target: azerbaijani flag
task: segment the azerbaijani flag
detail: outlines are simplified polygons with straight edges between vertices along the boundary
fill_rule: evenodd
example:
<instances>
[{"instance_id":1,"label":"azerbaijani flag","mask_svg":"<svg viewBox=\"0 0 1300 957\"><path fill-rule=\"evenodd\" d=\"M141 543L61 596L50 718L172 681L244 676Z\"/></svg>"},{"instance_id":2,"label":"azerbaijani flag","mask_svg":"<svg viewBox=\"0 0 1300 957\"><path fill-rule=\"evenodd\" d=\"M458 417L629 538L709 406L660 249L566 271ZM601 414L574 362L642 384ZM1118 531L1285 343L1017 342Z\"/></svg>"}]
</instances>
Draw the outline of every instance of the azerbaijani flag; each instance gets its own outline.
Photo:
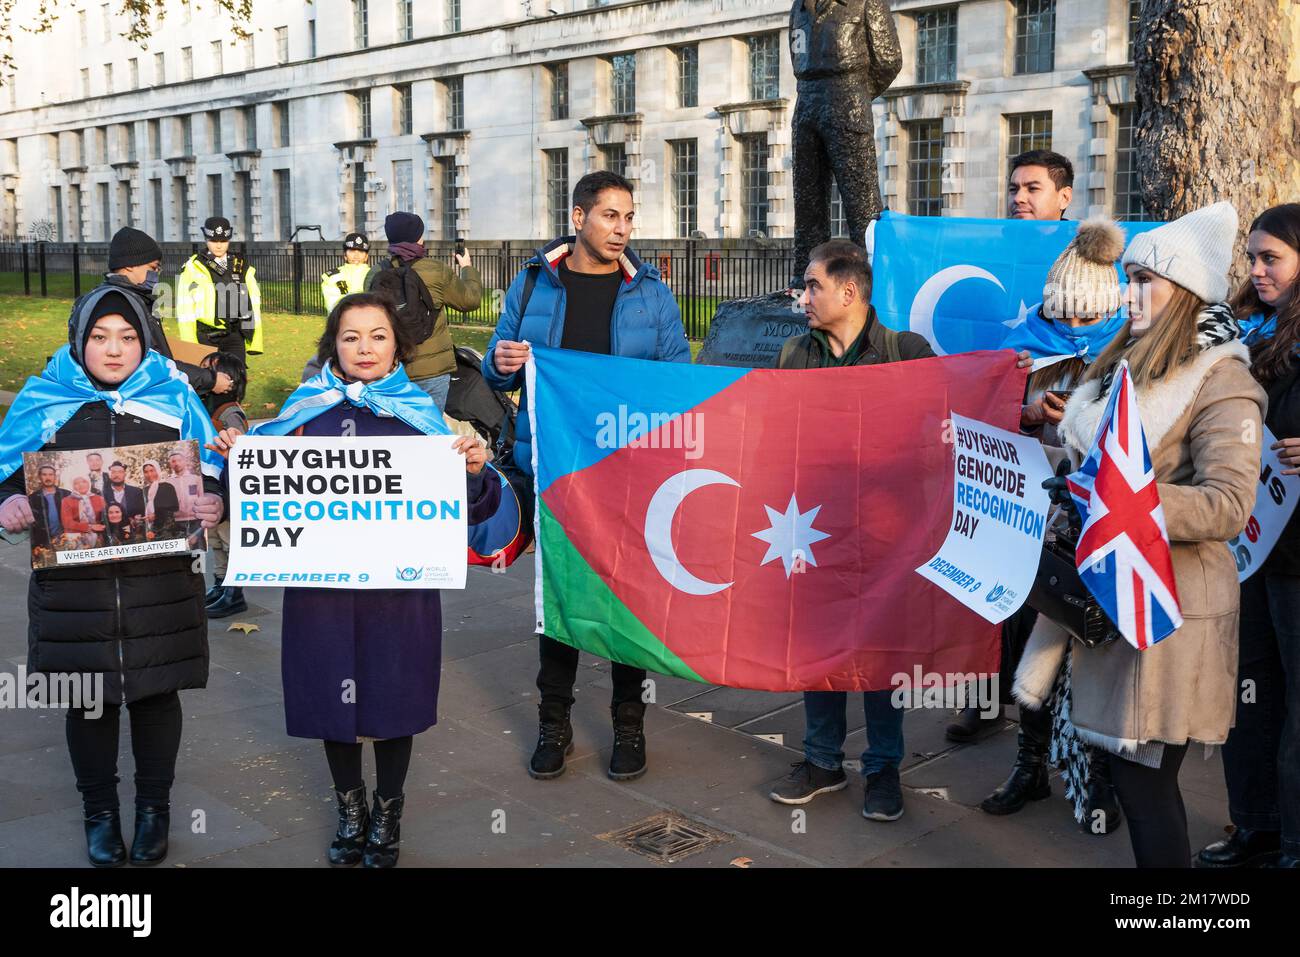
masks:
<instances>
[{"instance_id":1,"label":"azerbaijani flag","mask_svg":"<svg viewBox=\"0 0 1300 957\"><path fill-rule=\"evenodd\" d=\"M993 673L999 669L998 629L913 571L939 550L953 513L950 411L1015 431L1026 377L1010 352L985 352L868 367L776 371L663 363L536 347L527 368L537 500L536 612L537 631L607 659L707 683L762 690L879 690L893 687L894 675Z\"/></svg>"}]
</instances>

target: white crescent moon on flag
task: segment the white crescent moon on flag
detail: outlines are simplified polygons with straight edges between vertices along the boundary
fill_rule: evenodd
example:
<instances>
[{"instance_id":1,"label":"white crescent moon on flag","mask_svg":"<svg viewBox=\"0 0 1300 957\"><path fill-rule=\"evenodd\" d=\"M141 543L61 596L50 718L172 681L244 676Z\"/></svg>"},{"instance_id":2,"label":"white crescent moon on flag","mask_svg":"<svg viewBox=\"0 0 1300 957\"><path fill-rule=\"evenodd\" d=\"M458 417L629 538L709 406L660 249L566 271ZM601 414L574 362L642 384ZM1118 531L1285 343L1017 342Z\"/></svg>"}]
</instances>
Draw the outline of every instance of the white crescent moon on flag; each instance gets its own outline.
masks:
<instances>
[{"instance_id":1,"label":"white crescent moon on flag","mask_svg":"<svg viewBox=\"0 0 1300 957\"><path fill-rule=\"evenodd\" d=\"M723 473L707 469L691 469L672 475L662 483L653 496L647 509L645 521L645 541L650 556L657 570L671 586L688 594L703 596L711 595L731 587L734 582L721 583L704 581L690 573L682 564L676 554L672 542L672 523L677 511L685 497L693 491L712 485L728 485L740 488L739 483Z\"/></svg>"},{"instance_id":2,"label":"white crescent moon on flag","mask_svg":"<svg viewBox=\"0 0 1300 957\"><path fill-rule=\"evenodd\" d=\"M948 267L931 276L919 289L912 303L909 318L909 330L927 338L937 355L948 355L934 335L934 313L938 302L953 285L967 279L982 279L993 283L1005 293L1005 288L998 278L983 268L967 264L961 264Z\"/></svg>"}]
</instances>

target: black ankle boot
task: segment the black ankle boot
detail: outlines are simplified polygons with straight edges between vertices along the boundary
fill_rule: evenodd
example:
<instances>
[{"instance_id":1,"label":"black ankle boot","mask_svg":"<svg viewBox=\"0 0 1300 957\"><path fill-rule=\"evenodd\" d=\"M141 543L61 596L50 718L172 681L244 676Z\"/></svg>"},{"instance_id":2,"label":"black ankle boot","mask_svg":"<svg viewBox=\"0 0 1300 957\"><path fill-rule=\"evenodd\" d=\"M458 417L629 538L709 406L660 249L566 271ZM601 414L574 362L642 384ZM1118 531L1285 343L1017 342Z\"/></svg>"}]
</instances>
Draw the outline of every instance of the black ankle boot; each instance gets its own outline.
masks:
<instances>
[{"instance_id":1,"label":"black ankle boot","mask_svg":"<svg viewBox=\"0 0 1300 957\"><path fill-rule=\"evenodd\" d=\"M1267 831L1233 827L1227 837L1212 843L1199 852L1195 861L1197 867L1229 868L1258 865L1277 857L1281 847L1281 835L1279 831Z\"/></svg>"},{"instance_id":2,"label":"black ankle boot","mask_svg":"<svg viewBox=\"0 0 1300 957\"><path fill-rule=\"evenodd\" d=\"M216 602L224 593L224 588L218 581L205 592L205 606L210 606Z\"/></svg>"},{"instance_id":3,"label":"black ankle boot","mask_svg":"<svg viewBox=\"0 0 1300 957\"><path fill-rule=\"evenodd\" d=\"M338 824L335 837L330 846L328 854L330 865L349 867L361 862L366 842L370 819L368 814L365 784L348 792L335 791L338 808Z\"/></svg>"},{"instance_id":4,"label":"black ankle boot","mask_svg":"<svg viewBox=\"0 0 1300 957\"><path fill-rule=\"evenodd\" d=\"M130 854L131 865L149 866L159 863L166 858L168 850L168 838L170 814L169 804L163 803L137 804L135 812L135 832Z\"/></svg>"},{"instance_id":5,"label":"black ankle boot","mask_svg":"<svg viewBox=\"0 0 1300 957\"><path fill-rule=\"evenodd\" d=\"M376 792L363 854L363 868L392 868L398 860L400 840L400 821L404 803L404 794L390 799L384 799Z\"/></svg>"},{"instance_id":6,"label":"black ankle boot","mask_svg":"<svg viewBox=\"0 0 1300 957\"><path fill-rule=\"evenodd\" d=\"M117 809L84 816L84 820L88 857L92 866L100 868L117 867L124 865L127 859L127 853L121 831L120 813Z\"/></svg>"},{"instance_id":7,"label":"black ankle boot","mask_svg":"<svg viewBox=\"0 0 1300 957\"><path fill-rule=\"evenodd\" d=\"M528 773L535 779L553 779L565 771L565 756L573 751L573 737L569 707L561 703L543 701L539 706L539 736L538 743L528 765Z\"/></svg>"},{"instance_id":8,"label":"black ankle boot","mask_svg":"<svg viewBox=\"0 0 1300 957\"><path fill-rule=\"evenodd\" d=\"M1028 801L1045 799L1051 795L1047 757L1051 725L1051 713L1045 709L1038 712L1022 709L1016 762L1008 779L980 804L982 810L993 815L1005 815L1020 812Z\"/></svg>"},{"instance_id":9,"label":"black ankle boot","mask_svg":"<svg viewBox=\"0 0 1300 957\"><path fill-rule=\"evenodd\" d=\"M968 707L961 710L956 719L949 723L944 731L947 740L957 743L968 743L1000 725L1001 721L1001 712L988 718L979 707Z\"/></svg>"},{"instance_id":10,"label":"black ankle boot","mask_svg":"<svg viewBox=\"0 0 1300 957\"><path fill-rule=\"evenodd\" d=\"M208 619L220 619L247 611L248 607L241 588L223 588L223 594L214 602L206 606Z\"/></svg>"},{"instance_id":11,"label":"black ankle boot","mask_svg":"<svg viewBox=\"0 0 1300 957\"><path fill-rule=\"evenodd\" d=\"M644 708L639 702L624 702L612 709L614 742L608 774L612 780L623 781L635 779L646 772L646 745L643 726Z\"/></svg>"},{"instance_id":12,"label":"black ankle boot","mask_svg":"<svg viewBox=\"0 0 1300 957\"><path fill-rule=\"evenodd\" d=\"M1081 824L1082 829L1090 833L1101 835L1109 834L1117 829L1122 819L1122 813L1112 785L1107 752L1094 748L1088 748L1089 776L1085 806L1085 816Z\"/></svg>"}]
</instances>

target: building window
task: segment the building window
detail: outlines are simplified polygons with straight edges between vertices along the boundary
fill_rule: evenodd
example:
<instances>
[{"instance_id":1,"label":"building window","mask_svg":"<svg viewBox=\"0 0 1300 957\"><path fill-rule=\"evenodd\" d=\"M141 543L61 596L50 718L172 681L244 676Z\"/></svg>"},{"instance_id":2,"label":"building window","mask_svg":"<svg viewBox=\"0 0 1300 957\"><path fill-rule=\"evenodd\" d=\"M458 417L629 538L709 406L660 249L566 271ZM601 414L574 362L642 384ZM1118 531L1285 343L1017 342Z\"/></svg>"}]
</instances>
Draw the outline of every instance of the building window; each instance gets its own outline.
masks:
<instances>
[{"instance_id":1,"label":"building window","mask_svg":"<svg viewBox=\"0 0 1300 957\"><path fill-rule=\"evenodd\" d=\"M83 99L91 97L90 78L90 73L89 68L82 68L80 71L82 94Z\"/></svg>"},{"instance_id":2,"label":"building window","mask_svg":"<svg viewBox=\"0 0 1300 957\"><path fill-rule=\"evenodd\" d=\"M100 182L97 186L98 201L103 232L103 239L106 241L110 240L113 232L112 227L111 202L110 197L109 184Z\"/></svg>"},{"instance_id":3,"label":"building window","mask_svg":"<svg viewBox=\"0 0 1300 957\"><path fill-rule=\"evenodd\" d=\"M189 205L189 188L188 179L184 176L178 176L173 178L173 201L176 213L176 218L179 232L178 239L184 241L190 234Z\"/></svg>"},{"instance_id":4,"label":"building window","mask_svg":"<svg viewBox=\"0 0 1300 957\"><path fill-rule=\"evenodd\" d=\"M1015 24L1015 74L1026 74L1050 72L1054 69L1055 14L1055 0L1017 0Z\"/></svg>"},{"instance_id":5,"label":"building window","mask_svg":"<svg viewBox=\"0 0 1300 957\"><path fill-rule=\"evenodd\" d=\"M290 106L289 102L285 101L272 104L272 117L273 127L276 132L276 139L275 146L283 148L291 145Z\"/></svg>"},{"instance_id":6,"label":"building window","mask_svg":"<svg viewBox=\"0 0 1300 957\"><path fill-rule=\"evenodd\" d=\"M1031 150L1050 150L1052 146L1052 113L1048 111L1007 115L1008 143L1007 151L1008 161L1008 177L1010 174L1010 161L1022 153Z\"/></svg>"},{"instance_id":7,"label":"building window","mask_svg":"<svg viewBox=\"0 0 1300 957\"><path fill-rule=\"evenodd\" d=\"M193 116L188 114L180 118L182 137L182 155L191 157L194 153L193 132Z\"/></svg>"},{"instance_id":8,"label":"building window","mask_svg":"<svg viewBox=\"0 0 1300 957\"><path fill-rule=\"evenodd\" d=\"M257 149L257 133L256 108L252 106L242 108L242 112L244 129L244 149L251 150Z\"/></svg>"},{"instance_id":9,"label":"building window","mask_svg":"<svg viewBox=\"0 0 1300 957\"><path fill-rule=\"evenodd\" d=\"M69 199L72 234L75 240L79 242L86 242L85 226L82 214L81 203L82 190L80 186L72 185L69 189Z\"/></svg>"},{"instance_id":10,"label":"building window","mask_svg":"<svg viewBox=\"0 0 1300 957\"><path fill-rule=\"evenodd\" d=\"M1136 43L1141 11L1141 0L1129 0L1128 7L1128 29L1127 60L1131 63L1136 61Z\"/></svg>"},{"instance_id":11,"label":"building window","mask_svg":"<svg viewBox=\"0 0 1300 957\"><path fill-rule=\"evenodd\" d=\"M182 81L192 81L194 77L193 64L193 52L192 47L186 47L181 49L182 77Z\"/></svg>"},{"instance_id":12,"label":"building window","mask_svg":"<svg viewBox=\"0 0 1300 957\"><path fill-rule=\"evenodd\" d=\"M698 47L692 45L678 48L676 52L677 60L677 79L678 105L682 108L696 108L698 104Z\"/></svg>"},{"instance_id":13,"label":"building window","mask_svg":"<svg viewBox=\"0 0 1300 957\"><path fill-rule=\"evenodd\" d=\"M612 72L612 90L613 96L612 113L617 114L629 114L635 112L636 92L636 60L635 53L615 55L611 60Z\"/></svg>"},{"instance_id":14,"label":"building window","mask_svg":"<svg viewBox=\"0 0 1300 957\"><path fill-rule=\"evenodd\" d=\"M222 138L221 115L219 111L211 111L207 114L208 120L208 128L210 148L210 152L215 153L223 153Z\"/></svg>"},{"instance_id":15,"label":"building window","mask_svg":"<svg viewBox=\"0 0 1300 957\"><path fill-rule=\"evenodd\" d=\"M627 162L626 148L624 143L615 143L601 147L602 164L605 170L615 173L620 176L626 176Z\"/></svg>"},{"instance_id":16,"label":"building window","mask_svg":"<svg viewBox=\"0 0 1300 957\"><path fill-rule=\"evenodd\" d=\"M842 239L849 238L849 231L845 206L837 183L833 183L832 187L830 209L830 233L832 238Z\"/></svg>"},{"instance_id":17,"label":"building window","mask_svg":"<svg viewBox=\"0 0 1300 957\"><path fill-rule=\"evenodd\" d=\"M1137 111L1135 105L1123 105L1115 110L1117 129L1116 165L1114 187L1114 218L1122 221L1141 220L1144 214L1138 168L1135 132L1136 128Z\"/></svg>"},{"instance_id":18,"label":"building window","mask_svg":"<svg viewBox=\"0 0 1300 957\"><path fill-rule=\"evenodd\" d=\"M446 4L446 9L445 26L446 32L453 33L459 32L462 28L461 9L461 0L445 0Z\"/></svg>"},{"instance_id":19,"label":"building window","mask_svg":"<svg viewBox=\"0 0 1300 957\"><path fill-rule=\"evenodd\" d=\"M236 220L233 224L237 232L242 233L242 237L245 243L254 241L253 201L251 183L251 174L247 172L236 172L234 176L234 181L237 215Z\"/></svg>"},{"instance_id":20,"label":"building window","mask_svg":"<svg viewBox=\"0 0 1300 957\"><path fill-rule=\"evenodd\" d=\"M56 241L63 241L64 237L64 212L62 194L62 188L58 186L54 186L51 190L51 204L55 214L55 230L54 235Z\"/></svg>"},{"instance_id":21,"label":"building window","mask_svg":"<svg viewBox=\"0 0 1300 957\"><path fill-rule=\"evenodd\" d=\"M776 99L780 96L779 85L780 55L778 34L774 33L748 37L749 57L749 85L750 99L755 101Z\"/></svg>"},{"instance_id":22,"label":"building window","mask_svg":"<svg viewBox=\"0 0 1300 957\"><path fill-rule=\"evenodd\" d=\"M548 67L551 80L551 120L567 120L569 116L569 66L567 62L554 64Z\"/></svg>"},{"instance_id":23,"label":"building window","mask_svg":"<svg viewBox=\"0 0 1300 957\"><path fill-rule=\"evenodd\" d=\"M104 43L111 42L113 37L112 32L112 23L111 4L106 3L101 4L102 24L103 28L102 37Z\"/></svg>"},{"instance_id":24,"label":"building window","mask_svg":"<svg viewBox=\"0 0 1300 957\"><path fill-rule=\"evenodd\" d=\"M162 159L161 134L161 123L159 119L151 119L147 121L147 144L150 158L155 159Z\"/></svg>"},{"instance_id":25,"label":"building window","mask_svg":"<svg viewBox=\"0 0 1300 957\"><path fill-rule=\"evenodd\" d=\"M695 139L670 142L672 154L671 183L675 229L677 238L689 238L698 228L698 147Z\"/></svg>"},{"instance_id":26,"label":"building window","mask_svg":"<svg viewBox=\"0 0 1300 957\"><path fill-rule=\"evenodd\" d=\"M396 94L396 107L397 129L398 135L410 136L413 132L413 92L410 84L393 87Z\"/></svg>"},{"instance_id":27,"label":"building window","mask_svg":"<svg viewBox=\"0 0 1300 957\"><path fill-rule=\"evenodd\" d=\"M550 237L566 236L571 234L569 199L568 148L544 150L546 169L547 224Z\"/></svg>"},{"instance_id":28,"label":"building window","mask_svg":"<svg viewBox=\"0 0 1300 957\"><path fill-rule=\"evenodd\" d=\"M957 11L955 7L917 13L916 18L917 40L916 83L953 82L956 77L956 55Z\"/></svg>"},{"instance_id":29,"label":"building window","mask_svg":"<svg viewBox=\"0 0 1300 957\"><path fill-rule=\"evenodd\" d=\"M458 240L458 219L455 157L447 157L439 160L441 204L441 229L442 239L449 241Z\"/></svg>"},{"instance_id":30,"label":"building window","mask_svg":"<svg viewBox=\"0 0 1300 957\"><path fill-rule=\"evenodd\" d=\"M362 139L367 139L372 137L370 90L357 92L353 94L358 122L358 136Z\"/></svg>"},{"instance_id":31,"label":"building window","mask_svg":"<svg viewBox=\"0 0 1300 957\"><path fill-rule=\"evenodd\" d=\"M210 216L223 216L223 187L221 174L209 174L207 178L208 190L208 210Z\"/></svg>"},{"instance_id":32,"label":"building window","mask_svg":"<svg viewBox=\"0 0 1300 957\"><path fill-rule=\"evenodd\" d=\"M112 94L114 90L113 63L106 63L103 68L105 83L105 94Z\"/></svg>"},{"instance_id":33,"label":"building window","mask_svg":"<svg viewBox=\"0 0 1300 957\"><path fill-rule=\"evenodd\" d=\"M769 178L768 164L770 149L766 134L744 136L741 140L742 157L741 178L743 225L744 235L748 237L767 235L769 202L768 196Z\"/></svg>"},{"instance_id":34,"label":"building window","mask_svg":"<svg viewBox=\"0 0 1300 957\"><path fill-rule=\"evenodd\" d=\"M135 227L134 211L135 199L133 186L130 181L121 181L119 185L119 196L122 212L122 221L125 226Z\"/></svg>"},{"instance_id":35,"label":"building window","mask_svg":"<svg viewBox=\"0 0 1300 957\"><path fill-rule=\"evenodd\" d=\"M291 239L293 231L290 170L286 169L278 169L273 171L276 202L276 216L281 241Z\"/></svg>"},{"instance_id":36,"label":"building window","mask_svg":"<svg viewBox=\"0 0 1300 957\"><path fill-rule=\"evenodd\" d=\"M938 216L942 211L942 149L943 143L942 120L923 120L906 124L908 143L907 190L908 213L915 215Z\"/></svg>"},{"instance_id":37,"label":"building window","mask_svg":"<svg viewBox=\"0 0 1300 957\"><path fill-rule=\"evenodd\" d=\"M394 205L392 211L408 211L414 209L413 169L412 160L401 160L393 162L393 195Z\"/></svg>"},{"instance_id":38,"label":"building window","mask_svg":"<svg viewBox=\"0 0 1300 957\"><path fill-rule=\"evenodd\" d=\"M365 171L363 162L353 163L353 192L352 199L353 231L366 233L366 221L365 202L366 198L365 181Z\"/></svg>"},{"instance_id":39,"label":"building window","mask_svg":"<svg viewBox=\"0 0 1300 957\"><path fill-rule=\"evenodd\" d=\"M165 56L164 52L156 52L154 56L155 85L162 85L166 83Z\"/></svg>"},{"instance_id":40,"label":"building window","mask_svg":"<svg viewBox=\"0 0 1300 957\"><path fill-rule=\"evenodd\" d=\"M413 22L413 0L397 0L397 32L399 42L411 41L414 37Z\"/></svg>"},{"instance_id":41,"label":"building window","mask_svg":"<svg viewBox=\"0 0 1300 957\"><path fill-rule=\"evenodd\" d=\"M125 151L127 161L132 162L138 161L136 132L134 123L125 123L123 127L126 148Z\"/></svg>"},{"instance_id":42,"label":"building window","mask_svg":"<svg viewBox=\"0 0 1300 957\"><path fill-rule=\"evenodd\" d=\"M307 20L309 47L309 57L314 59L317 55L317 42L316 19Z\"/></svg>"},{"instance_id":43,"label":"building window","mask_svg":"<svg viewBox=\"0 0 1300 957\"><path fill-rule=\"evenodd\" d=\"M368 25L368 0L352 0L353 36L355 49L365 49L369 46Z\"/></svg>"},{"instance_id":44,"label":"building window","mask_svg":"<svg viewBox=\"0 0 1300 957\"><path fill-rule=\"evenodd\" d=\"M75 138L76 146L77 166L87 166L86 138L86 134L84 130L76 131Z\"/></svg>"},{"instance_id":45,"label":"building window","mask_svg":"<svg viewBox=\"0 0 1300 957\"><path fill-rule=\"evenodd\" d=\"M78 32L80 43L83 48L88 46L88 18L87 11L83 9L78 11L77 15L78 19Z\"/></svg>"},{"instance_id":46,"label":"building window","mask_svg":"<svg viewBox=\"0 0 1300 957\"><path fill-rule=\"evenodd\" d=\"M150 179L151 202L153 214L153 229L154 237L160 241L165 237L165 229L163 199L163 182L161 178Z\"/></svg>"},{"instance_id":47,"label":"building window","mask_svg":"<svg viewBox=\"0 0 1300 957\"><path fill-rule=\"evenodd\" d=\"M244 65L246 70L250 70L254 69L255 63L255 54L254 39L251 34L243 40L244 58Z\"/></svg>"},{"instance_id":48,"label":"building window","mask_svg":"<svg viewBox=\"0 0 1300 957\"><path fill-rule=\"evenodd\" d=\"M446 97L446 117L449 130L465 130L464 90L463 77L453 77L444 81L444 85Z\"/></svg>"},{"instance_id":49,"label":"building window","mask_svg":"<svg viewBox=\"0 0 1300 957\"><path fill-rule=\"evenodd\" d=\"M108 126L98 127L98 136L99 164L109 164L109 130Z\"/></svg>"},{"instance_id":50,"label":"building window","mask_svg":"<svg viewBox=\"0 0 1300 957\"><path fill-rule=\"evenodd\" d=\"M275 28L275 37L277 61L278 64L286 64L289 60L289 30L287 25Z\"/></svg>"},{"instance_id":51,"label":"building window","mask_svg":"<svg viewBox=\"0 0 1300 957\"><path fill-rule=\"evenodd\" d=\"M222 75L224 71L223 64L223 46L222 41L218 40L210 42L212 69L213 75Z\"/></svg>"},{"instance_id":52,"label":"building window","mask_svg":"<svg viewBox=\"0 0 1300 957\"><path fill-rule=\"evenodd\" d=\"M139 59L133 57L128 60L130 89L140 89L140 80Z\"/></svg>"}]
</instances>

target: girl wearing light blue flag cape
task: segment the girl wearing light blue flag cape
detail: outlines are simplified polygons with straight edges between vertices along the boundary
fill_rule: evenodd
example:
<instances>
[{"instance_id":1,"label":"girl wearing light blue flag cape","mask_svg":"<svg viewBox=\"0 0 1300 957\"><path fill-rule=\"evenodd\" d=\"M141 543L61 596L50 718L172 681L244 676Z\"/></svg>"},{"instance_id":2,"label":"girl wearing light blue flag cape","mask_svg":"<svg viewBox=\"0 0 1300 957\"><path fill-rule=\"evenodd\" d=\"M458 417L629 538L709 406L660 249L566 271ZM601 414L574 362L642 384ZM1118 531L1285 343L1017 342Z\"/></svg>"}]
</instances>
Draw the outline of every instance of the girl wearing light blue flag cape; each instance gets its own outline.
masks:
<instances>
[{"instance_id":1,"label":"girl wearing light blue flag cape","mask_svg":"<svg viewBox=\"0 0 1300 957\"><path fill-rule=\"evenodd\" d=\"M404 784L415 736L436 723L441 663L442 618L439 591L422 589L360 590L284 588L282 636L282 674L287 730L291 736L322 739L338 806L338 828L327 853L331 864L340 866L392 867L398 860ZM409 380L402 363L416 348L390 301L363 292L344 297L329 314L318 352L322 370L289 397L277 418L253 430L256 435L373 436L449 435L449 430L433 400ZM452 447L466 458L468 519L471 529L497 520L502 498L500 477L486 465L486 451L475 439L460 437ZM362 766L362 741L374 740L376 776L373 807L368 809ZM344 682L353 682L355 701L345 701L338 691ZM218 444L232 445L239 437L223 432Z\"/></svg>"},{"instance_id":2,"label":"girl wearing light blue flag cape","mask_svg":"<svg viewBox=\"0 0 1300 957\"><path fill-rule=\"evenodd\" d=\"M124 704L129 712L135 768L135 835L128 856L134 864L157 864L167 853L170 793L181 736L180 690L205 687L209 669L203 576L189 552L94 564L57 566L33 571L29 586L29 673L73 676L82 695L67 712L66 736L83 808L88 858L95 867L119 866L127 862L117 791L118 722ZM27 381L0 428L0 523L9 533L30 529L35 545L53 546L65 540L59 503L85 475L84 456L66 456L63 476L52 468L43 469L43 488L28 496L21 454L45 450L64 452L167 443L183 456L188 454L176 442L193 438L206 447L215 433L201 402L170 360L151 350L150 330L119 291L80 299L69 320L69 344L58 351L42 374ZM204 448L202 489L190 501L192 512L208 529L216 525L224 512L219 456ZM119 507L146 509L141 479L116 464L109 469L114 492L121 478Z\"/></svg>"}]
</instances>

